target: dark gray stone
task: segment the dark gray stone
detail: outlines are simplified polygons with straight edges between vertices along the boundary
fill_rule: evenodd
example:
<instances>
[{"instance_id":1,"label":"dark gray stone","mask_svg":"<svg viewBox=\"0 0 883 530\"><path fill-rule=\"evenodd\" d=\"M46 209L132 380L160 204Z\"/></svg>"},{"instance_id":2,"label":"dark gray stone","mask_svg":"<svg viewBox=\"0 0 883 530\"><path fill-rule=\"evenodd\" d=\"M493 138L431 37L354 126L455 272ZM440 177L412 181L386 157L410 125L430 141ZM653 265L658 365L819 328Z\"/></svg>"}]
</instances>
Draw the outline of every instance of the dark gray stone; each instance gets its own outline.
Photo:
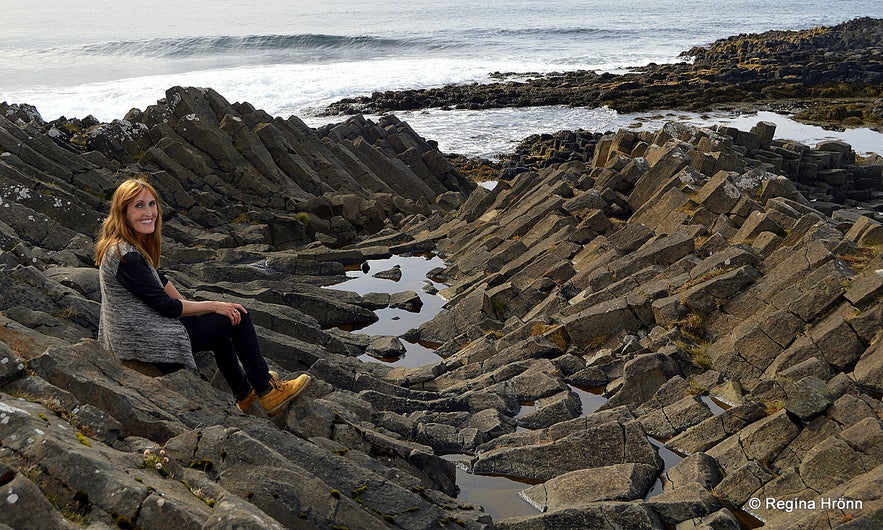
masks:
<instances>
[{"instance_id":1,"label":"dark gray stone","mask_svg":"<svg viewBox=\"0 0 883 530\"><path fill-rule=\"evenodd\" d=\"M697 483L689 483L679 488L664 492L649 499L647 503L665 524L676 524L694 518L706 516L720 509L721 505L710 492Z\"/></svg>"},{"instance_id":2,"label":"dark gray stone","mask_svg":"<svg viewBox=\"0 0 883 530\"><path fill-rule=\"evenodd\" d=\"M631 406L636 406L650 399L661 386L672 377L678 375L683 375L680 369L672 359L664 355L656 353L639 355L625 364L623 371L623 385L609 400L604 408L610 408L622 405Z\"/></svg>"},{"instance_id":3,"label":"dark gray stone","mask_svg":"<svg viewBox=\"0 0 883 530\"><path fill-rule=\"evenodd\" d=\"M393 308L402 309L411 312L419 312L423 305L423 302L419 295L414 291L404 291L406 292L392 293L389 298L389 306Z\"/></svg>"},{"instance_id":4,"label":"dark gray stone","mask_svg":"<svg viewBox=\"0 0 883 530\"><path fill-rule=\"evenodd\" d=\"M386 279L397 282L401 280L402 274L401 265L396 265L390 269L373 274L372 276L376 278Z\"/></svg>"},{"instance_id":5,"label":"dark gray stone","mask_svg":"<svg viewBox=\"0 0 883 530\"><path fill-rule=\"evenodd\" d=\"M598 528L605 527L614 530L663 530L663 525L651 509L643 505L631 503L606 502L592 505L588 507L567 509L535 516L511 518L495 522L494 527L503 530L541 530L553 528L567 529L578 528Z\"/></svg>"},{"instance_id":6,"label":"dark gray stone","mask_svg":"<svg viewBox=\"0 0 883 530\"><path fill-rule=\"evenodd\" d=\"M657 470L650 465L628 463L569 472L551 479L542 484L530 487L521 492L521 496L542 512L553 512L564 509L587 506L600 501L628 501L642 499L656 479Z\"/></svg>"},{"instance_id":7,"label":"dark gray stone","mask_svg":"<svg viewBox=\"0 0 883 530\"><path fill-rule=\"evenodd\" d=\"M810 375L794 382L786 392L788 396L785 402L785 409L806 422L821 413L834 402L824 381L815 376Z\"/></svg>"},{"instance_id":8,"label":"dark gray stone","mask_svg":"<svg viewBox=\"0 0 883 530\"><path fill-rule=\"evenodd\" d=\"M621 425L611 422L583 431L579 431L549 443L510 448L501 448L481 453L473 465L474 472L484 474L495 474L537 480L546 480L570 471L631 462L645 464L661 469L661 462L656 452L637 423L631 422Z\"/></svg>"}]
</instances>

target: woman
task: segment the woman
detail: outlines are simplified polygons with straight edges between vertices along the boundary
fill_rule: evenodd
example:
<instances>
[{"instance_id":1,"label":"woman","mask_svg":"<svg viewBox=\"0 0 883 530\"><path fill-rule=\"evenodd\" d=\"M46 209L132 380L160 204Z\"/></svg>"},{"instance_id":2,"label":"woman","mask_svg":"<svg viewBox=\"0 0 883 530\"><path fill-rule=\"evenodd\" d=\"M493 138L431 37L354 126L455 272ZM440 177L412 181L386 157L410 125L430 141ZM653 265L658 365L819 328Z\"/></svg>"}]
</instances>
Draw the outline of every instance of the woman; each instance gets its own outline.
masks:
<instances>
[{"instance_id":1,"label":"woman","mask_svg":"<svg viewBox=\"0 0 883 530\"><path fill-rule=\"evenodd\" d=\"M240 304L215 301L187 301L177 289L158 269L161 252L161 211L156 190L143 179L130 179L122 183L113 194L109 214L103 223L96 246L95 261L100 269L101 308L98 338L100 343L120 359L152 364L162 373L169 373L184 367L195 368L193 351L213 350L218 368L229 385L242 411L246 412L258 400L268 415L275 415L303 391L311 378L304 374L293 380L283 381L270 371L261 353L253 325L245 308Z\"/></svg>"}]
</instances>

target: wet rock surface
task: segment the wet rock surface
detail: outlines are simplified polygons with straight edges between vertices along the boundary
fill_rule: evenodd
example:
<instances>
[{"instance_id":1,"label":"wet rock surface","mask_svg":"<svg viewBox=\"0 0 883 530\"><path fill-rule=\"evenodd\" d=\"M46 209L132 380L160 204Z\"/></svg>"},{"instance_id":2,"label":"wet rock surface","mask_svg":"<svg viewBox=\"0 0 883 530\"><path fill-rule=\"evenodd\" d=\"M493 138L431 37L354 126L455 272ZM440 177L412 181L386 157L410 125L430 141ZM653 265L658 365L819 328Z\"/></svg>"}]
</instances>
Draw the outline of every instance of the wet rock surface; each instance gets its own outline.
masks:
<instances>
[{"instance_id":1,"label":"wet rock surface","mask_svg":"<svg viewBox=\"0 0 883 530\"><path fill-rule=\"evenodd\" d=\"M880 400L883 257L880 244L883 164L861 163L846 143L806 145L774 141L771 124L760 123L751 131L668 124L656 131L622 131L559 143L560 154L506 175L492 191L476 187L459 175L433 147L391 116L376 124L360 117L315 131L292 119L272 118L244 103L230 104L212 90L172 88L166 100L108 126L85 119L46 124L24 106L4 106L0 126L0 513L12 528L74 527L333 528L736 528L763 520L768 527L875 527L883 512L883 405ZM307 371L315 379L303 397L272 422L257 412L240 414L208 354L197 355L198 370L163 375L120 361L94 341L99 303L90 246L116 181L144 171L160 190L166 205L166 265L185 294L241 302L251 311L266 358L284 377ZM370 258L437 251L448 266L432 274L447 302L440 315L397 338L345 332L376 320L375 309L393 306L419 312L417 292L364 294L328 289ZM462 453L472 471L524 480L525 497L547 510L526 516L491 518L480 506L459 501L455 464L441 456ZM361 355L392 358L402 354L402 339L438 344L438 362L414 369L360 360ZM843 499L847 504L798 512L753 505L754 498L817 502ZM580 396L587 387L603 394L605 403L588 410ZM687 457L673 465L662 460L660 444ZM66 125L73 132L68 140L46 132ZM709 394L730 408L709 407Z\"/></svg>"}]
</instances>

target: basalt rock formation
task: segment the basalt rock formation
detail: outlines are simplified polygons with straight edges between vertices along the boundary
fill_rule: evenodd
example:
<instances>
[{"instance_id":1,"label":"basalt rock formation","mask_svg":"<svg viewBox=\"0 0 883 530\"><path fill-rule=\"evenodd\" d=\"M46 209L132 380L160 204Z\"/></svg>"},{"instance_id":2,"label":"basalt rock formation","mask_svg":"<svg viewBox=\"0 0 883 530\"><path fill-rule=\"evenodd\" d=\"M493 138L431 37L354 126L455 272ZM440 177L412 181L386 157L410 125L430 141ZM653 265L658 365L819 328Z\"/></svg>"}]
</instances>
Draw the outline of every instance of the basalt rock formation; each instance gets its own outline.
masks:
<instances>
[{"instance_id":1,"label":"basalt rock formation","mask_svg":"<svg viewBox=\"0 0 883 530\"><path fill-rule=\"evenodd\" d=\"M783 106L800 111L796 118L815 123L881 127L883 123L883 19L861 18L831 27L822 27L801 31L771 31L759 34L744 34L717 41L705 47L696 47L681 54L691 62L661 65L650 64L623 75L582 71L533 76L526 81L502 81L484 84L448 85L439 88L378 92L368 96L344 99L329 106L328 114L377 113L428 108L478 109L551 105L583 106L592 108L607 106L621 112L635 112L660 109L708 110L723 104L745 103ZM496 74L498 78L524 77L527 73Z\"/></svg>"},{"instance_id":2,"label":"basalt rock formation","mask_svg":"<svg viewBox=\"0 0 883 530\"><path fill-rule=\"evenodd\" d=\"M716 528L738 528L766 523L770 528L874 527L883 517L879 488L883 480L883 428L881 330L883 322L883 228L880 207L883 165L854 165L854 153L842 142L811 147L773 140L774 125L760 122L750 133L729 128L705 129L671 123L656 132L620 131L600 137L574 153L560 147L579 135L560 135L555 156L572 160L533 171L527 169L489 191L477 189L452 220L428 220L416 237L433 241L446 258L447 310L412 333L412 338L441 343L438 352L447 358L431 374L409 380L413 389L460 393L493 388L523 431L500 436L478 446L472 466L476 471L544 482L524 492L545 514L497 521L497 528ZM665 471L646 438L656 439L687 458ZM581 411L575 388L592 388L609 398L597 412ZM846 196L858 189L869 204L838 205L831 195ZM650 492L645 470L661 478L663 490ZM832 170L843 177L836 192L824 181ZM807 193L829 192L828 201L807 199ZM707 396L727 405L713 412ZM536 408L518 417L519 403Z\"/></svg>"},{"instance_id":3,"label":"basalt rock formation","mask_svg":"<svg viewBox=\"0 0 883 530\"><path fill-rule=\"evenodd\" d=\"M2 106L0 134L0 527L17 528L302 528L597 528L632 529L769 527L876 527L883 521L883 340L883 229L878 202L883 196L883 164L859 164L848 144L809 146L775 140L772 124L759 123L751 132L669 124L657 131L559 135L553 149L522 158L492 191L465 182L434 147L392 116L376 124L361 117L317 130L224 100L211 90L174 88L163 102L109 124L66 118L46 125L29 106ZM174 281L188 297L240 301L249 308L270 366L285 376L306 371L315 381L287 412L271 421L257 412L240 414L208 354L197 355L199 369L159 376L144 366L125 366L94 341L100 302L90 246L116 181L142 171L158 186L167 210L165 262ZM438 251L448 266L432 272L448 302L441 314L401 337L375 337L337 329L376 320L373 310L394 302L415 311L412 294L371 296L326 289L368 258ZM491 518L481 507L459 501L454 464L441 455L465 454L472 472L526 480L523 497L541 510L529 516ZM407 369L357 358L401 355L399 338L438 344L439 362ZM581 388L604 396L597 411L582 407ZM661 458L673 451L685 456L675 466Z\"/></svg>"},{"instance_id":4,"label":"basalt rock formation","mask_svg":"<svg viewBox=\"0 0 883 530\"><path fill-rule=\"evenodd\" d=\"M436 149L392 117L378 124L357 120L315 132L297 119L273 118L247 104L231 104L213 90L174 87L163 101L110 123L73 119L44 123L33 106L0 105L0 468L0 528L67 528L79 523L101 528L433 528L448 524L483 529L490 517L455 500L454 467L426 445L371 424L374 408L358 393L369 389L387 394L392 386L355 357L368 352L384 358L401 354L399 339L344 332L337 328L376 322L377 300L319 287L343 281L346 266L415 250L413 238L395 229L404 221L446 212L463 202L476 185L463 179ZM146 174L162 195L164 210L164 264L175 282L188 297L240 301L249 308L266 358L283 376L309 369L317 378L298 407L276 422L238 413L210 356L198 355L199 370L160 377L147 366L123 365L95 342L100 298L91 247L115 184L135 174ZM414 307L413 293L387 296L386 303ZM368 236L371 244L363 249L342 248Z\"/></svg>"}]
</instances>

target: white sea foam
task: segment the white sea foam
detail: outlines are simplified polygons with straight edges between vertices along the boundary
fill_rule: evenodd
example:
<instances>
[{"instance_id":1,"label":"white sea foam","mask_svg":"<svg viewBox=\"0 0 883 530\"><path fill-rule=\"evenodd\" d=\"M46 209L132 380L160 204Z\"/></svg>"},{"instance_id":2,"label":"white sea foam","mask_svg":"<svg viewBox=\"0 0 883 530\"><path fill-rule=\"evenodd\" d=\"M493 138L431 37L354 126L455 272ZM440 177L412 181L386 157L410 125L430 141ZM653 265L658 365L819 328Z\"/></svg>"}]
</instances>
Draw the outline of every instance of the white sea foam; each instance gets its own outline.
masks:
<instances>
[{"instance_id":1,"label":"white sea foam","mask_svg":"<svg viewBox=\"0 0 883 530\"><path fill-rule=\"evenodd\" d=\"M4 15L17 22L0 27L0 101L34 104L45 119L94 116L103 122L121 118L132 108L142 109L164 97L165 90L174 85L212 87L231 101L246 101L276 116L298 115L314 125L328 121L314 117L320 109L340 98L367 95L375 91L433 87L449 83L491 82L490 72L547 72L584 69L619 73L631 66L679 61L681 51L738 33L832 25L859 16L880 16L878 0L855 0L839 4L835 14L826 0L735 1L695 0L673 10L660 9L656 0L636 0L622 5L604 0L562 0L555 2L502 0L491 3L457 0L442 3L326 0L320 4L277 0L228 2L222 10L211 0L159 0L141 5L108 0L13 0L4 5ZM495 157L529 134L579 128L591 130L614 129L632 121L606 109L538 108L448 112L433 110L399 114L421 134L438 141L443 151ZM842 138L861 151L881 151L879 137L865 132L832 135L799 129L792 139Z\"/></svg>"},{"instance_id":2,"label":"white sea foam","mask_svg":"<svg viewBox=\"0 0 883 530\"><path fill-rule=\"evenodd\" d=\"M725 125L748 131L759 121L767 121L776 124L776 139L796 141L811 146L826 140L841 140L851 145L856 152L862 154L883 152L883 134L864 128L841 131L829 131L820 127L802 124L794 121L787 116L770 112L735 114L726 113L704 114L677 112L620 114L608 108L588 108L553 106L539 107L490 109L480 111L431 109L396 113L397 117L407 122L419 135L437 141L440 151L494 159L511 152L522 139L532 134L582 129L593 132L607 132L627 127L631 130L656 130L669 121L688 123L702 127ZM305 117L304 122L314 127L343 120L343 117ZM366 115L368 119L377 120L380 116Z\"/></svg>"},{"instance_id":3,"label":"white sea foam","mask_svg":"<svg viewBox=\"0 0 883 530\"><path fill-rule=\"evenodd\" d=\"M132 108L144 108L162 98L167 88L178 85L212 87L230 101L246 101L275 115L309 115L344 97L369 94L375 91L433 87L451 83L492 82L488 74L494 70L511 71L518 67L539 71L549 71L551 67L545 63L529 63L476 61L466 62L456 59L403 57L330 64L285 64L209 70L139 77L64 87L42 85L8 91L2 96L9 102L28 103L36 106L44 118L50 120L63 115L67 117L83 117L90 114L104 122L121 118Z\"/></svg>"}]
</instances>

